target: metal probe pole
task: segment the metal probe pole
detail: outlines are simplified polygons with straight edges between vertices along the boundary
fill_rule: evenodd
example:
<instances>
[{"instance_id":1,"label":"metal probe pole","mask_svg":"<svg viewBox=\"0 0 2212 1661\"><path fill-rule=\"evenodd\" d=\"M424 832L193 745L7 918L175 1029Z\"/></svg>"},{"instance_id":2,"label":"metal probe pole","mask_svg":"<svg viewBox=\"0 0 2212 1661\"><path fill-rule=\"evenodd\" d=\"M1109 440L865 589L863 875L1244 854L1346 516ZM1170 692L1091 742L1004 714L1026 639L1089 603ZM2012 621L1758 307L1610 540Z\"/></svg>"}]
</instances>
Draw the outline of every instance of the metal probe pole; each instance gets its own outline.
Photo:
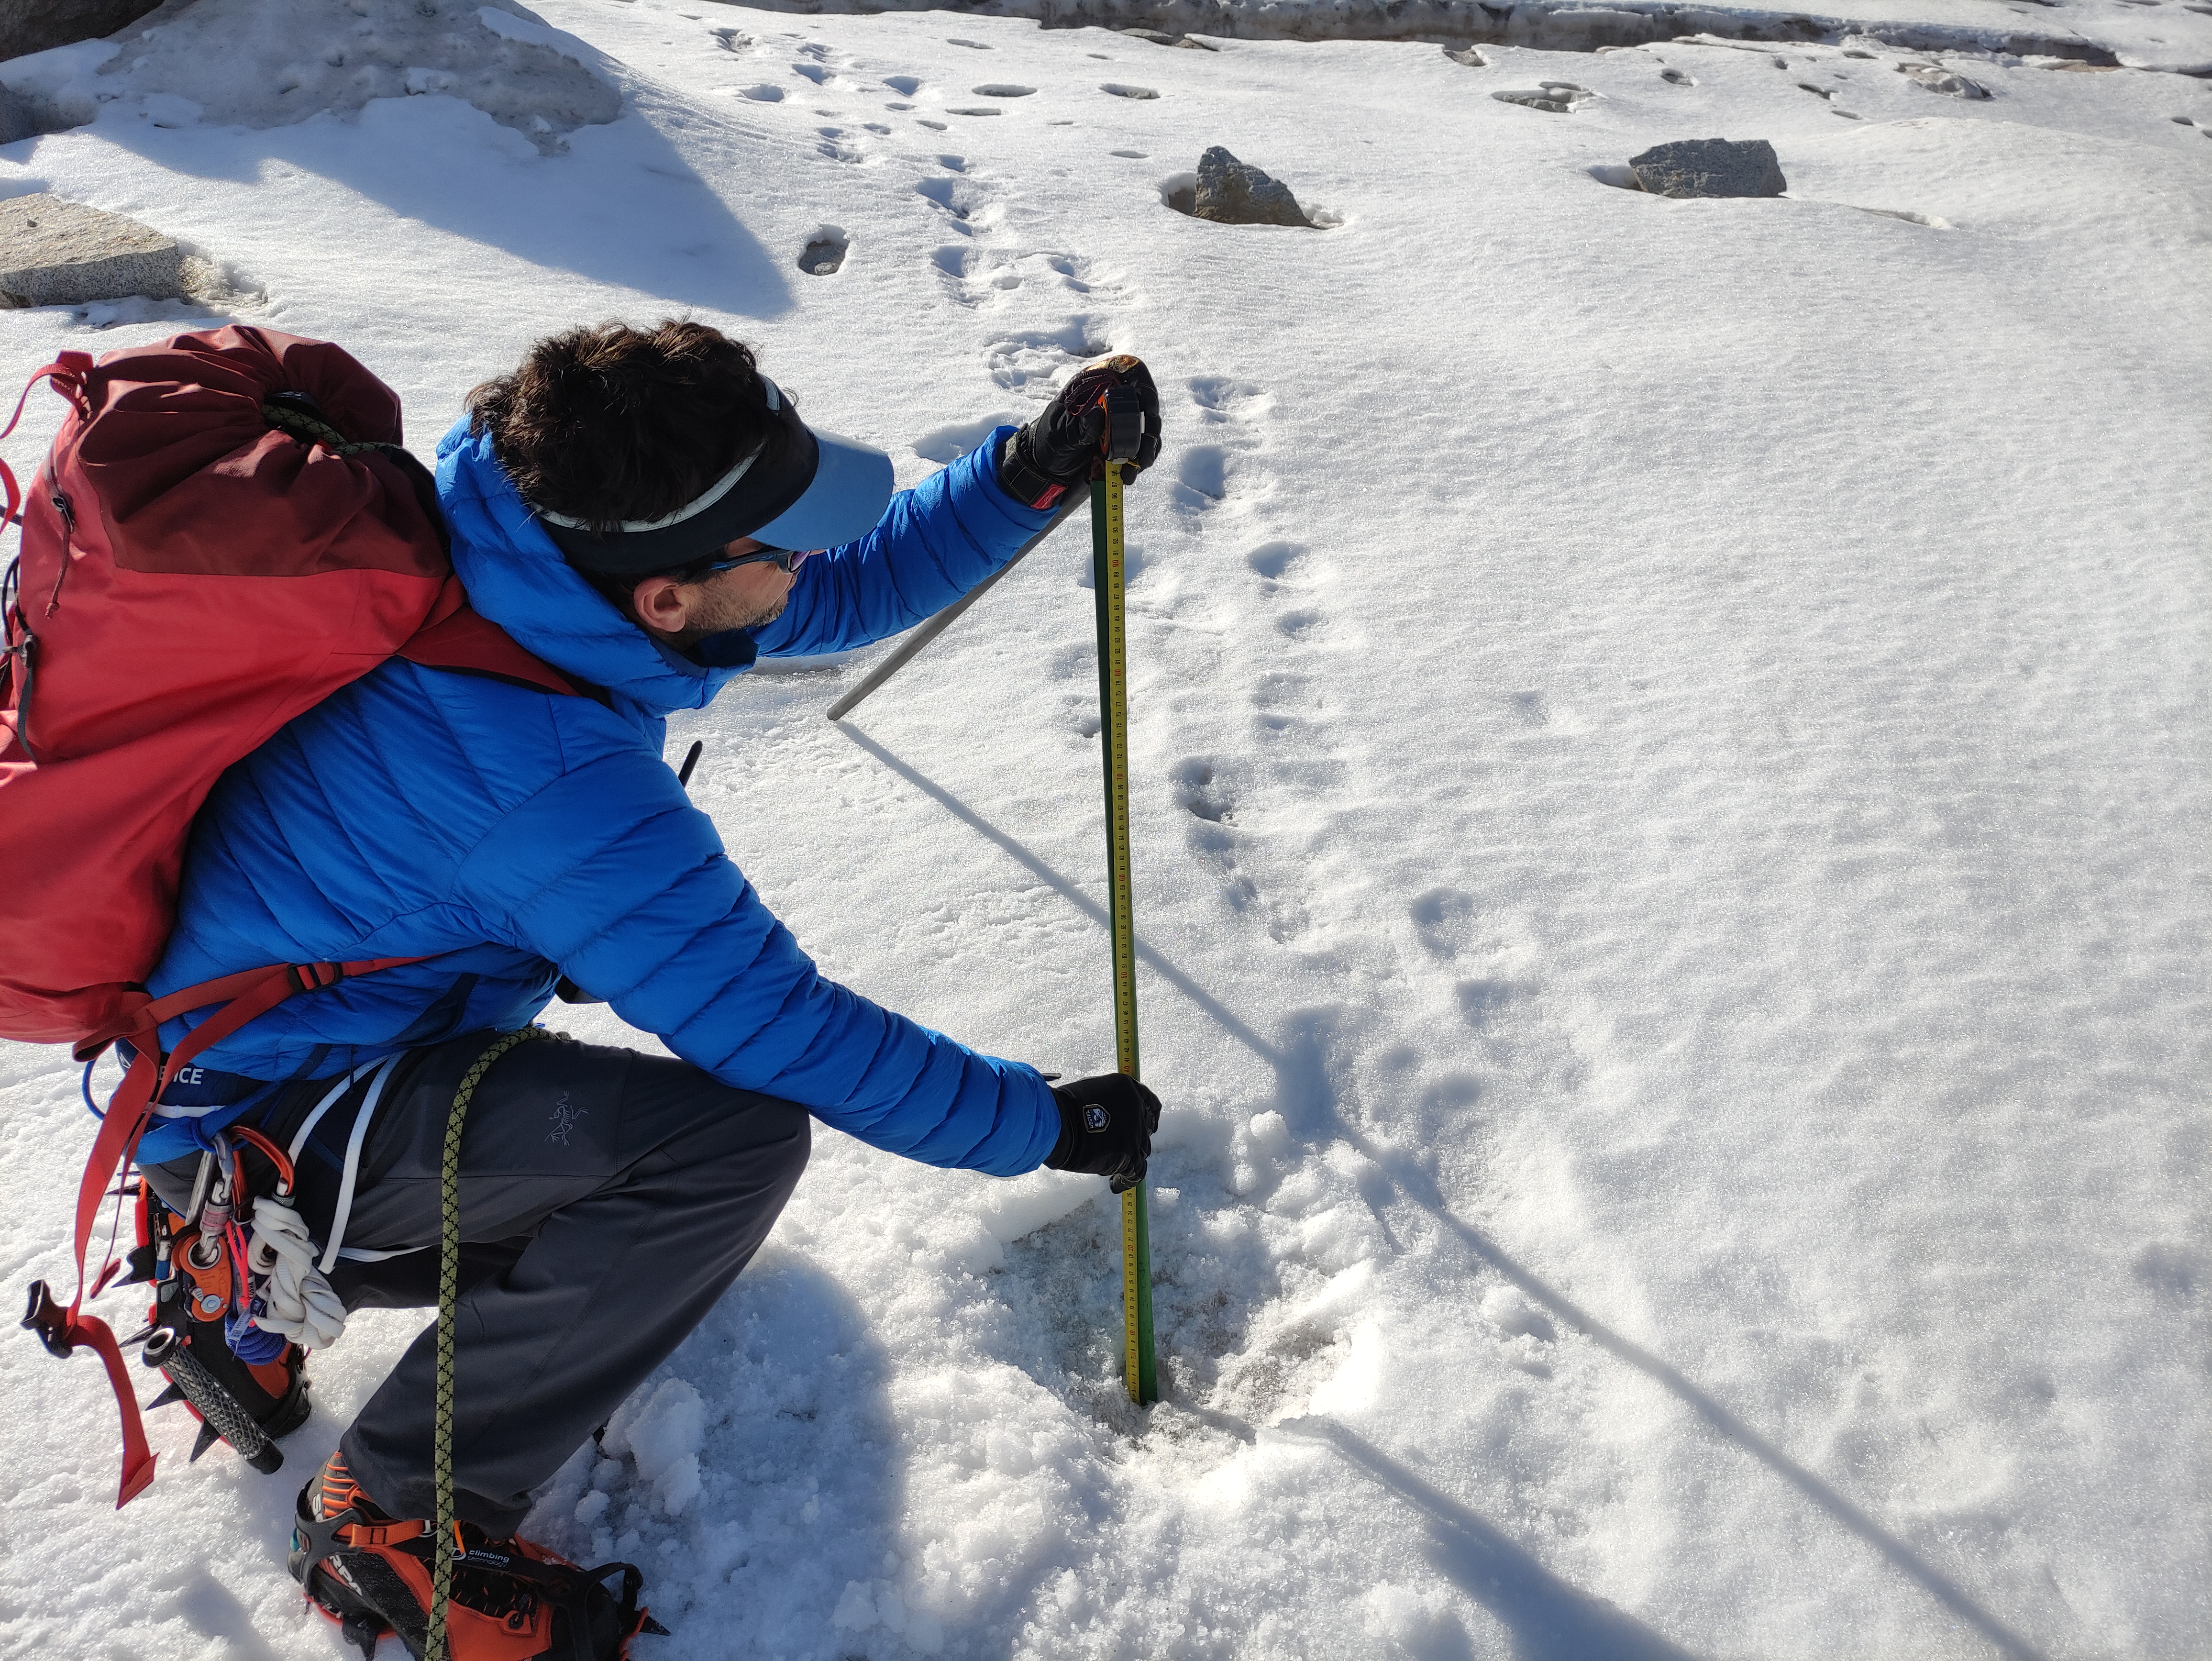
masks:
<instances>
[{"instance_id":1,"label":"metal probe pole","mask_svg":"<svg viewBox=\"0 0 2212 1661\"><path fill-rule=\"evenodd\" d=\"M826 717L832 721L841 721L908 662L1018 564L1088 498L1090 485L1079 483L1068 490L1053 519L1006 563L959 599L922 623L858 685L829 708Z\"/></svg>"}]
</instances>

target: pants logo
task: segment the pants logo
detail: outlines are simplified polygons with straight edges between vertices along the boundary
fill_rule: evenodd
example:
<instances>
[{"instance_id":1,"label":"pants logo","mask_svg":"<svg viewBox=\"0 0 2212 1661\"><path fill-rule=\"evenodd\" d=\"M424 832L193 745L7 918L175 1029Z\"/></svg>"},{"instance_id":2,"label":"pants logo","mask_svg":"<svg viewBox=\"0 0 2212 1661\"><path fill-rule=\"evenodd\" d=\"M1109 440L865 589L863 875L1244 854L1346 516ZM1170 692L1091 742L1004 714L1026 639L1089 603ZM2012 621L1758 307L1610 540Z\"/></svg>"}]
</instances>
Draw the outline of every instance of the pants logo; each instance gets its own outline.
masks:
<instances>
[{"instance_id":1,"label":"pants logo","mask_svg":"<svg viewBox=\"0 0 2212 1661\"><path fill-rule=\"evenodd\" d=\"M588 1110L572 1110L569 1093L564 1091L558 1097L550 1118L553 1128L547 1138L548 1141L569 1146L570 1134L579 1120L587 1116Z\"/></svg>"}]
</instances>

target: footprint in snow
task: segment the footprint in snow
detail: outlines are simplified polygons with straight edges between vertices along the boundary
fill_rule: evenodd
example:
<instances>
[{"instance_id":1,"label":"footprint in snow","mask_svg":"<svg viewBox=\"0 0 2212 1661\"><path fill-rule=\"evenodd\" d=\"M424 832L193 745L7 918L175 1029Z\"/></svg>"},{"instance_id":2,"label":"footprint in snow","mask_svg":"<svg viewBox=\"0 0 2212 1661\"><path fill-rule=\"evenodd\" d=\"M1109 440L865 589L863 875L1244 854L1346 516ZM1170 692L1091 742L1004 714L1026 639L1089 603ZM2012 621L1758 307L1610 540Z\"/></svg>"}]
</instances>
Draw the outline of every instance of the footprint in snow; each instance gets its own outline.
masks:
<instances>
[{"instance_id":1,"label":"footprint in snow","mask_svg":"<svg viewBox=\"0 0 2212 1661\"><path fill-rule=\"evenodd\" d=\"M1272 403L1253 385L1224 375L1201 375L1192 378L1188 384L1193 402L1198 408L1201 421L1209 423L1240 421L1266 411Z\"/></svg>"},{"instance_id":2,"label":"footprint in snow","mask_svg":"<svg viewBox=\"0 0 2212 1661\"><path fill-rule=\"evenodd\" d=\"M969 220L975 198L973 189L963 179L929 179L918 182L915 187L916 192L947 213L964 228Z\"/></svg>"},{"instance_id":3,"label":"footprint in snow","mask_svg":"<svg viewBox=\"0 0 2212 1661\"><path fill-rule=\"evenodd\" d=\"M739 95L750 100L771 103L781 102L787 95L783 88L771 84L763 83L739 89Z\"/></svg>"},{"instance_id":4,"label":"footprint in snow","mask_svg":"<svg viewBox=\"0 0 2212 1661\"><path fill-rule=\"evenodd\" d=\"M1139 100L1158 100L1160 95L1157 90L1145 87L1117 82L1103 83L1100 89L1107 94L1126 99Z\"/></svg>"},{"instance_id":5,"label":"footprint in snow","mask_svg":"<svg viewBox=\"0 0 2212 1661\"><path fill-rule=\"evenodd\" d=\"M1549 1351L1558 1335L1553 1323L1514 1287L1494 1287L1482 1299L1481 1314L1499 1333L1499 1347L1510 1365L1534 1377L1548 1379L1552 1375Z\"/></svg>"},{"instance_id":6,"label":"footprint in snow","mask_svg":"<svg viewBox=\"0 0 2212 1661\"><path fill-rule=\"evenodd\" d=\"M1431 889L1413 901L1408 913L1421 945L1434 956L1449 959L1455 958L1472 943L1476 910L1473 897L1462 891L1447 886Z\"/></svg>"},{"instance_id":7,"label":"footprint in snow","mask_svg":"<svg viewBox=\"0 0 2212 1661\"><path fill-rule=\"evenodd\" d=\"M1271 596L1275 593L1288 573L1305 557L1308 551L1303 545L1290 541L1273 541L1262 545L1246 555L1248 566L1262 580L1262 593Z\"/></svg>"},{"instance_id":8,"label":"footprint in snow","mask_svg":"<svg viewBox=\"0 0 2212 1661\"><path fill-rule=\"evenodd\" d=\"M1694 86L1698 82L1687 73L1679 69L1670 67L1661 70L1660 79L1670 84L1684 87Z\"/></svg>"},{"instance_id":9,"label":"footprint in snow","mask_svg":"<svg viewBox=\"0 0 2212 1661\"><path fill-rule=\"evenodd\" d=\"M1453 991L1462 1017L1470 1026L1479 1030L1488 1025L1505 1013L1509 1008L1534 989L1522 983L1497 979L1474 979L1459 982Z\"/></svg>"},{"instance_id":10,"label":"footprint in snow","mask_svg":"<svg viewBox=\"0 0 2212 1661\"><path fill-rule=\"evenodd\" d=\"M1219 445L1205 444L1187 447L1178 461L1174 496L1179 505L1201 513L1221 505L1229 495L1228 478L1229 452Z\"/></svg>"},{"instance_id":11,"label":"footprint in snow","mask_svg":"<svg viewBox=\"0 0 2212 1661\"><path fill-rule=\"evenodd\" d=\"M1205 757L1190 757L1176 764L1170 775L1177 806L1201 821L1216 824L1231 820L1236 802L1218 776L1213 761Z\"/></svg>"},{"instance_id":12,"label":"footprint in snow","mask_svg":"<svg viewBox=\"0 0 2212 1661\"><path fill-rule=\"evenodd\" d=\"M994 117L1004 113L1000 107L994 106L948 106L945 113L953 115L967 117Z\"/></svg>"},{"instance_id":13,"label":"footprint in snow","mask_svg":"<svg viewBox=\"0 0 2212 1661\"><path fill-rule=\"evenodd\" d=\"M819 86L825 84L834 77L834 71L825 65L817 63L791 64L792 72Z\"/></svg>"},{"instance_id":14,"label":"footprint in snow","mask_svg":"<svg viewBox=\"0 0 2212 1661\"><path fill-rule=\"evenodd\" d=\"M988 82L972 87L971 93L976 96L1000 99L1016 99L1032 95L1037 91L1036 88L1016 83Z\"/></svg>"},{"instance_id":15,"label":"footprint in snow","mask_svg":"<svg viewBox=\"0 0 2212 1661\"><path fill-rule=\"evenodd\" d=\"M1105 354L1109 349L1106 340L1094 333L1091 317L1076 317L1057 329L1024 332L994 341L986 350L987 368L995 384L1009 391L1024 391L1042 401L1074 366Z\"/></svg>"},{"instance_id":16,"label":"footprint in snow","mask_svg":"<svg viewBox=\"0 0 2212 1661\"><path fill-rule=\"evenodd\" d=\"M912 96L922 83L918 76L902 74L883 77L882 84L905 96Z\"/></svg>"},{"instance_id":17,"label":"footprint in snow","mask_svg":"<svg viewBox=\"0 0 2212 1661\"><path fill-rule=\"evenodd\" d=\"M988 44L962 38L948 38L947 43L956 46L981 51L988 51L995 49Z\"/></svg>"}]
</instances>

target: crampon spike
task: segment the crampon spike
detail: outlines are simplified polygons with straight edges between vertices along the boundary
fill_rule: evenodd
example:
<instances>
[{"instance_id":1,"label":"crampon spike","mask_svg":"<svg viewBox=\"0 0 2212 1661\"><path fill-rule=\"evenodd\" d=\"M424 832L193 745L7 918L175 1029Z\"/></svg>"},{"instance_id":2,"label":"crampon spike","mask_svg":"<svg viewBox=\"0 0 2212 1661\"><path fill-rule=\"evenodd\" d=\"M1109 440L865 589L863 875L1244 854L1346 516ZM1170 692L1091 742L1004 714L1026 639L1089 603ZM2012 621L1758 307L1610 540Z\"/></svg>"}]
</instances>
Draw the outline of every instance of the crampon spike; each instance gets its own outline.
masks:
<instances>
[{"instance_id":1,"label":"crampon spike","mask_svg":"<svg viewBox=\"0 0 2212 1661\"><path fill-rule=\"evenodd\" d=\"M142 1412L151 1412L165 1407L184 1402L186 1398L181 1387L172 1382L161 1393L143 1406Z\"/></svg>"},{"instance_id":2,"label":"crampon spike","mask_svg":"<svg viewBox=\"0 0 2212 1661\"><path fill-rule=\"evenodd\" d=\"M222 1439L220 1433L213 1424L203 1421L193 1447L187 1463L195 1463Z\"/></svg>"}]
</instances>

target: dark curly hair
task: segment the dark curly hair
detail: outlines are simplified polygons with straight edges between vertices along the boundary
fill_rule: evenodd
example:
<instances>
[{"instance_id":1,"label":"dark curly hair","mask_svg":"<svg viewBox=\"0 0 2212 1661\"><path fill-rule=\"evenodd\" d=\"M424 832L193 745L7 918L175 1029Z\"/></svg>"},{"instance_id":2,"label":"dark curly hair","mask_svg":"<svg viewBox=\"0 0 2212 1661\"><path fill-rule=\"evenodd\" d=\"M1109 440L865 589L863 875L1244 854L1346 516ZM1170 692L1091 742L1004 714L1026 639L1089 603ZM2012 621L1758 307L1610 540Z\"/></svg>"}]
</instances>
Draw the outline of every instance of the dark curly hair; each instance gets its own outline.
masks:
<instances>
[{"instance_id":1,"label":"dark curly hair","mask_svg":"<svg viewBox=\"0 0 2212 1661\"><path fill-rule=\"evenodd\" d=\"M617 321L571 329L538 342L515 371L480 384L467 395L472 434L489 433L497 458L526 502L605 532L628 520L658 520L692 500L757 444L780 447L785 429L768 414L753 352L707 325L687 319L664 319L657 327L643 331Z\"/></svg>"}]
</instances>

